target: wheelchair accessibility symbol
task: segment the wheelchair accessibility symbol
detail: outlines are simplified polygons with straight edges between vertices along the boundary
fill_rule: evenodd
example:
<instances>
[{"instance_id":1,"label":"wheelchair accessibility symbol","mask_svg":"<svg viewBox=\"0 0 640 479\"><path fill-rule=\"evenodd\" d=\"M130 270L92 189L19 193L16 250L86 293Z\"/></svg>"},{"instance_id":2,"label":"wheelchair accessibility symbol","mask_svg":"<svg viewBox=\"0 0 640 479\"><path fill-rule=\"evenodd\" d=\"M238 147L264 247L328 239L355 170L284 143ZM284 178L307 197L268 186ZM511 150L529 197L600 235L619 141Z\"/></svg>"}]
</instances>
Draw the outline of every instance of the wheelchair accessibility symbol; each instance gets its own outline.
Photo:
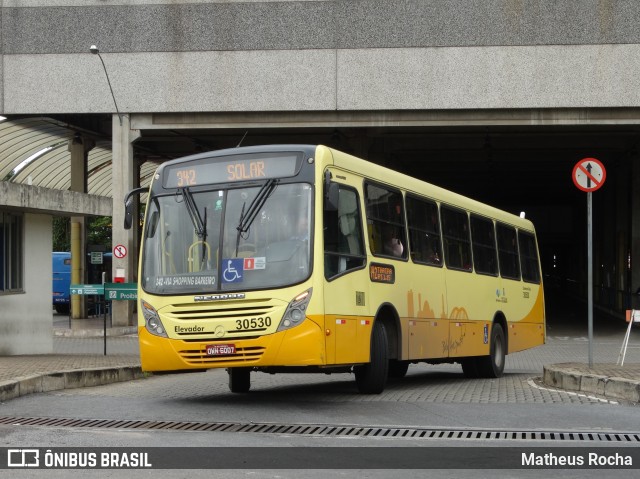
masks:
<instances>
[{"instance_id":1,"label":"wheelchair accessibility symbol","mask_svg":"<svg viewBox=\"0 0 640 479\"><path fill-rule=\"evenodd\" d=\"M243 258L238 258L234 259L229 259L223 260L226 265L222 275L223 282L228 283L235 283L243 281L243 266L244 262Z\"/></svg>"}]
</instances>

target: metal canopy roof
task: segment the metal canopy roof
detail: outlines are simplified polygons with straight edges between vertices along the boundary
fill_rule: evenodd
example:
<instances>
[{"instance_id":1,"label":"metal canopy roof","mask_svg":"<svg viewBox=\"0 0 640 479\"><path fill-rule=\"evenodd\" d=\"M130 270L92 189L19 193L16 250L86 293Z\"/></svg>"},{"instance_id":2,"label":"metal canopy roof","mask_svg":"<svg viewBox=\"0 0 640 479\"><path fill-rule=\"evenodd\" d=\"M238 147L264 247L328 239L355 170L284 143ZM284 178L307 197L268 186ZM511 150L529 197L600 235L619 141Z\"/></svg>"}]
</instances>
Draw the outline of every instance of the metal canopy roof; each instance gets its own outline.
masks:
<instances>
[{"instance_id":1,"label":"metal canopy roof","mask_svg":"<svg viewBox=\"0 0 640 479\"><path fill-rule=\"evenodd\" d=\"M75 130L49 118L25 118L16 120L7 120L0 122L0 180L62 190L68 190L70 186L71 171L70 166L70 154L67 143L77 134ZM87 193L100 196L112 197L112 154L110 142L102 142L88 152L87 179ZM140 168L140 181L143 186L148 186L157 166L154 162L146 162Z\"/></svg>"}]
</instances>

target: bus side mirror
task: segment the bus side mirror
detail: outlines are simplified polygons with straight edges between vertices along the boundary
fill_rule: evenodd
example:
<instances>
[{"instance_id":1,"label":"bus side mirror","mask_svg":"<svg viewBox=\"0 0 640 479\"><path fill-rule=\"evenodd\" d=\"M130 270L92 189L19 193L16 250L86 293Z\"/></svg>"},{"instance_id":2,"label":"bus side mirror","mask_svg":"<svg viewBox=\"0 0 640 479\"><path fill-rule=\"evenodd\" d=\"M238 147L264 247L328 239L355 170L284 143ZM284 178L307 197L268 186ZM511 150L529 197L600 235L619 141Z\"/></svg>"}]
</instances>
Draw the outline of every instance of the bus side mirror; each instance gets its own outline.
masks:
<instances>
[{"instance_id":1,"label":"bus side mirror","mask_svg":"<svg viewBox=\"0 0 640 479\"><path fill-rule=\"evenodd\" d=\"M133 220L133 202L132 198L129 198L125 204L124 228L124 229L128 230L131 228Z\"/></svg>"},{"instance_id":2,"label":"bus side mirror","mask_svg":"<svg viewBox=\"0 0 640 479\"><path fill-rule=\"evenodd\" d=\"M326 187L325 195L325 199L324 210L327 211L338 211L339 195L339 185L336 183L329 183Z\"/></svg>"},{"instance_id":3,"label":"bus side mirror","mask_svg":"<svg viewBox=\"0 0 640 479\"><path fill-rule=\"evenodd\" d=\"M144 187L132 189L125 197L125 206L124 225L124 229L128 230L132 227L133 219L134 208L133 195L140 194L148 191L148 188Z\"/></svg>"}]
</instances>

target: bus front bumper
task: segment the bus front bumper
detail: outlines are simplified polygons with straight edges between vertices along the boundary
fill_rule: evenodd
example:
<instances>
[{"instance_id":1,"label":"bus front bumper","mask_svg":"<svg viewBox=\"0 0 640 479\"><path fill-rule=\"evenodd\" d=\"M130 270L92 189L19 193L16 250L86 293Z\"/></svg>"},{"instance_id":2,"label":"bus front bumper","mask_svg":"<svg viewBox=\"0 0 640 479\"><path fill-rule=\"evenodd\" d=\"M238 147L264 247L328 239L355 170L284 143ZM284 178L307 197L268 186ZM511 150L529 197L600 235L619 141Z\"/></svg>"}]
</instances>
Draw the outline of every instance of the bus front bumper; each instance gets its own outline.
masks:
<instances>
[{"instance_id":1,"label":"bus front bumper","mask_svg":"<svg viewBox=\"0 0 640 479\"><path fill-rule=\"evenodd\" d=\"M151 334L142 326L138 330L140 353L142 370L152 372L168 372L186 370L199 370L213 368L283 366L320 366L326 364L324 331L314 321L307 319L298 326L288 330L251 339L233 338L222 341L186 341L179 339L162 338Z\"/></svg>"}]
</instances>

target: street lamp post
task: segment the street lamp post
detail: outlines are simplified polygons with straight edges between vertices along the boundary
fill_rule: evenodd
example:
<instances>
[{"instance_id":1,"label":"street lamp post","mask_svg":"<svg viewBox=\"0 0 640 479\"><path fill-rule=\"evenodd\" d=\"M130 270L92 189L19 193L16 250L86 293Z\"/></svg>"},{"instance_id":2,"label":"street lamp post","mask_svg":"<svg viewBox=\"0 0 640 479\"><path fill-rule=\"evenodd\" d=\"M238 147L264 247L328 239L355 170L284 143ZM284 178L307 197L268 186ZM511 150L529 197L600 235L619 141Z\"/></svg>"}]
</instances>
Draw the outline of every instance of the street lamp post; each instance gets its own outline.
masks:
<instances>
[{"instance_id":1,"label":"street lamp post","mask_svg":"<svg viewBox=\"0 0 640 479\"><path fill-rule=\"evenodd\" d=\"M107 80L111 93L119 120L121 127L122 125L122 117L119 111L115 97L112 87L104 61L101 56L98 47L95 45L91 45L90 52L98 56L102 64Z\"/></svg>"}]
</instances>

